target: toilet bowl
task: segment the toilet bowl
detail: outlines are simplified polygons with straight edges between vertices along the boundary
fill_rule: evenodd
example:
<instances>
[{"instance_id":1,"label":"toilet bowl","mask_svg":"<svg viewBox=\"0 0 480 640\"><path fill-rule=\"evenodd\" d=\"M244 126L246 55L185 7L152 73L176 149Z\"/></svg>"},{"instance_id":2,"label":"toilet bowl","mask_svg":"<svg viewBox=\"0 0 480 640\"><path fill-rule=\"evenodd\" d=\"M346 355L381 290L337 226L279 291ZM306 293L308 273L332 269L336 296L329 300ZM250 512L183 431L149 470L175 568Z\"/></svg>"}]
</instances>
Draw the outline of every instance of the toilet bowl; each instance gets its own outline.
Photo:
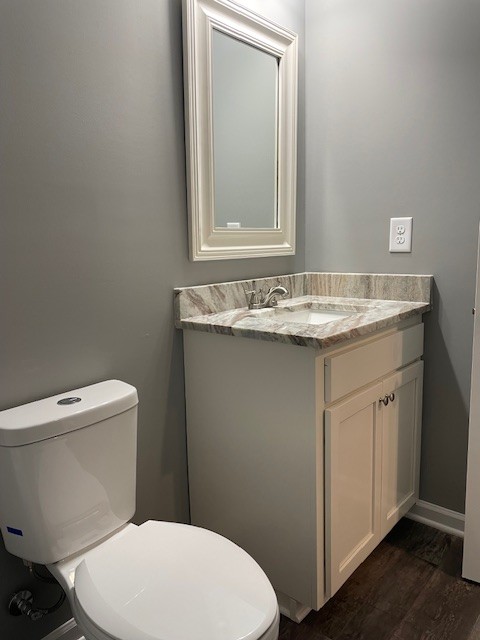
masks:
<instances>
[{"instance_id":1,"label":"toilet bowl","mask_svg":"<svg viewBox=\"0 0 480 640\"><path fill-rule=\"evenodd\" d=\"M177 523L149 521L138 526L129 522L135 511L137 410L137 389L123 382L111 380L8 410L0 412L0 524L6 550L22 559L47 566L66 592L75 620L87 640L278 640L279 612L275 593L265 573L249 554L221 535L201 528Z\"/></svg>"},{"instance_id":2,"label":"toilet bowl","mask_svg":"<svg viewBox=\"0 0 480 640\"><path fill-rule=\"evenodd\" d=\"M182 640L191 638L197 640L276 640L278 636L279 614L275 593L262 569L244 550L222 536L201 528L176 523L149 521L139 526L129 524L118 533L86 552L48 567L66 591L76 619L88 640Z\"/></svg>"}]
</instances>

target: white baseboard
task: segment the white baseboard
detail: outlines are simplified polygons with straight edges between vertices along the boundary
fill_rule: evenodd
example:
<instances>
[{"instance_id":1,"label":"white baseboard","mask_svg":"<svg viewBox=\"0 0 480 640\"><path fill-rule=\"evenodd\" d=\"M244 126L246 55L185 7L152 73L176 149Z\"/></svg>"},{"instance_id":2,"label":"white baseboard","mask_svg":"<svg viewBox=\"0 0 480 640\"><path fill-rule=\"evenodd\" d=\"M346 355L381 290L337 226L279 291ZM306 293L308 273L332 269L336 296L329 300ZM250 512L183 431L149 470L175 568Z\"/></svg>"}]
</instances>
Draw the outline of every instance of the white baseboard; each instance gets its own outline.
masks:
<instances>
[{"instance_id":1,"label":"white baseboard","mask_svg":"<svg viewBox=\"0 0 480 640\"><path fill-rule=\"evenodd\" d=\"M84 636L82 635L77 626L75 620L72 618L43 638L42 640L85 640Z\"/></svg>"},{"instance_id":2,"label":"white baseboard","mask_svg":"<svg viewBox=\"0 0 480 640\"><path fill-rule=\"evenodd\" d=\"M425 501L419 500L406 515L407 518L430 526L444 532L463 538L464 534L465 519L465 515Z\"/></svg>"}]
</instances>

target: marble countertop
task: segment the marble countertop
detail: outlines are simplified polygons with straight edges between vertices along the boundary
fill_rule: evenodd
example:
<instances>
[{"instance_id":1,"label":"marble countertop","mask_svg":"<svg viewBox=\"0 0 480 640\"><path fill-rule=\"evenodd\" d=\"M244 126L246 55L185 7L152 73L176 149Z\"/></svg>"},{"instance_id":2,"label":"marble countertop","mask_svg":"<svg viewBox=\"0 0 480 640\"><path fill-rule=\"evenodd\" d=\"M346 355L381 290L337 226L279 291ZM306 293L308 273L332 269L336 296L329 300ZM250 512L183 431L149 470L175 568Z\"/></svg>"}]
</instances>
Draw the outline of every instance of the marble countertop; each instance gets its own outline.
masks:
<instances>
[{"instance_id":1,"label":"marble countertop","mask_svg":"<svg viewBox=\"0 0 480 640\"><path fill-rule=\"evenodd\" d=\"M424 301L389 300L352 297L339 297L316 295L306 295L279 301L278 306L274 309L249 310L245 307L180 318L177 326L183 329L199 330L212 333L272 341L321 349L387 328L409 318L430 311L431 303ZM320 325L308 323L285 321L286 313L278 313L276 309L281 310L286 308L301 309L324 309L351 312L346 316Z\"/></svg>"}]
</instances>

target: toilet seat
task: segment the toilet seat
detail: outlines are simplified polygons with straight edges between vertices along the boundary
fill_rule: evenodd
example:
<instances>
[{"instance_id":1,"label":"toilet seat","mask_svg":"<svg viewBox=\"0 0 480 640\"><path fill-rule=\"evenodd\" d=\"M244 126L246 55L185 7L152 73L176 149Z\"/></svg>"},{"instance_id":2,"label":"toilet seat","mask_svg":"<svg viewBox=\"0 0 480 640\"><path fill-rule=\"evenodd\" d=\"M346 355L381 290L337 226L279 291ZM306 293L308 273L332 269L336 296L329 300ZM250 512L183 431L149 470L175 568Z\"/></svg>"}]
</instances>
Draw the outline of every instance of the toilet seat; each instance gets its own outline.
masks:
<instances>
[{"instance_id":1,"label":"toilet seat","mask_svg":"<svg viewBox=\"0 0 480 640\"><path fill-rule=\"evenodd\" d=\"M76 568L74 589L77 614L95 638L122 640L183 640L188 637L197 640L269 640L278 636L278 607L274 591L262 569L247 553L226 538L205 529L174 523L149 521L138 527L133 527L122 536L109 539L90 552Z\"/></svg>"},{"instance_id":2,"label":"toilet seat","mask_svg":"<svg viewBox=\"0 0 480 640\"><path fill-rule=\"evenodd\" d=\"M117 640L117 639L101 630L78 608L78 601L75 604L76 617L77 621L80 625L80 627L88 640ZM279 628L280 614L278 610L274 621L267 631L258 638L258 640L278 640L279 636Z\"/></svg>"}]
</instances>

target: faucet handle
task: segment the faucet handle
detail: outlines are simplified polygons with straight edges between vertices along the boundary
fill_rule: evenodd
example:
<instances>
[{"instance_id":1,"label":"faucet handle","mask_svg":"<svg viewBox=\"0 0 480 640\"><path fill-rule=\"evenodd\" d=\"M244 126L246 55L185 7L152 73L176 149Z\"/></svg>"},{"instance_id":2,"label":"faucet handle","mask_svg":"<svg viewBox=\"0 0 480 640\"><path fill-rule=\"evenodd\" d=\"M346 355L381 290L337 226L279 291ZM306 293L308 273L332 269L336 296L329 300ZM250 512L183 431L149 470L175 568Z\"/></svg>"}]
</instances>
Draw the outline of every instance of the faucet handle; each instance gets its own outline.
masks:
<instances>
[{"instance_id":1,"label":"faucet handle","mask_svg":"<svg viewBox=\"0 0 480 640\"><path fill-rule=\"evenodd\" d=\"M257 300L257 291L254 289L250 290L244 289L244 291L247 301L248 308L251 309L254 304L256 304Z\"/></svg>"}]
</instances>

